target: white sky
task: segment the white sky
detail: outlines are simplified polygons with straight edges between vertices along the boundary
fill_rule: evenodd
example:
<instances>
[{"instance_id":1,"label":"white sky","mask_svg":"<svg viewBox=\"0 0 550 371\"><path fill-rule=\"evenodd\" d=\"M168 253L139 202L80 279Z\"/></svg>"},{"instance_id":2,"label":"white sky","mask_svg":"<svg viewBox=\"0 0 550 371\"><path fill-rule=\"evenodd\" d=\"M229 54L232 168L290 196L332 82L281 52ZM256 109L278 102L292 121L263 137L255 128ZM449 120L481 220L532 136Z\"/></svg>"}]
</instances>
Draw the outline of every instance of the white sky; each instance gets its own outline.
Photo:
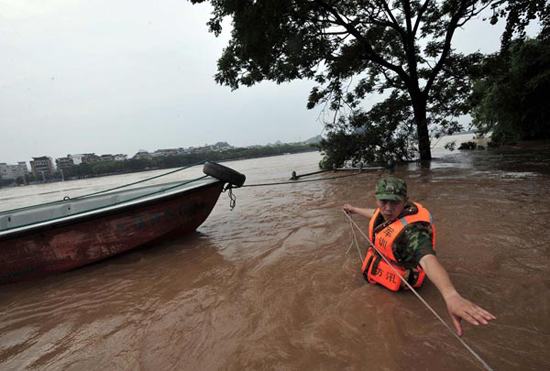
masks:
<instances>
[{"instance_id":1,"label":"white sky","mask_svg":"<svg viewBox=\"0 0 550 371\"><path fill-rule=\"evenodd\" d=\"M160 2L141 0L0 0L0 161L11 164L44 155L54 158L79 153L113 154L122 153L132 156L140 149L151 151L161 148L188 147L226 141L235 146L304 140L321 133L320 109L306 110L307 97L314 82L300 81L279 85L269 82L231 92L229 88L215 84L216 63L229 37L227 31L218 38L208 32L206 24L210 16L209 4L193 5L184 0L164 0ZM495 28L479 21L466 26L468 30L458 33L454 46L465 53L475 51L492 52L498 50L502 24Z\"/></svg>"}]
</instances>

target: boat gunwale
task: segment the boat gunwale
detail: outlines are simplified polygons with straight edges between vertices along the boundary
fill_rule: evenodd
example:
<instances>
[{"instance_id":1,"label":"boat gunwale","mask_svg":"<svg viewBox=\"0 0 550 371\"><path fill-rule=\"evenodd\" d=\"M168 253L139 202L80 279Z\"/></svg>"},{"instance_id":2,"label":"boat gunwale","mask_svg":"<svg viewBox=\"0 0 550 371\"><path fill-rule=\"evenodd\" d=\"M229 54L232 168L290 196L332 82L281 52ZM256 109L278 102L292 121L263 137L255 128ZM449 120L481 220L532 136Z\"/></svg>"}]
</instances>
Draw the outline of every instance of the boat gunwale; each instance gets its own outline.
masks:
<instances>
[{"instance_id":1,"label":"boat gunwale","mask_svg":"<svg viewBox=\"0 0 550 371\"><path fill-rule=\"evenodd\" d=\"M146 207L158 202L169 200L180 197L186 194L190 194L198 192L205 188L212 187L221 183L226 183L221 180L211 177L209 177L207 182L188 187L181 189L176 188L167 190L159 194L152 194L149 198L146 194L139 199L130 200L113 205L61 217L12 228L0 231L0 241L2 241L27 235L37 233L69 225L76 224L87 221L127 212L137 208ZM92 196L86 199L104 196L99 194L98 196ZM169 183L157 184L161 186Z\"/></svg>"}]
</instances>

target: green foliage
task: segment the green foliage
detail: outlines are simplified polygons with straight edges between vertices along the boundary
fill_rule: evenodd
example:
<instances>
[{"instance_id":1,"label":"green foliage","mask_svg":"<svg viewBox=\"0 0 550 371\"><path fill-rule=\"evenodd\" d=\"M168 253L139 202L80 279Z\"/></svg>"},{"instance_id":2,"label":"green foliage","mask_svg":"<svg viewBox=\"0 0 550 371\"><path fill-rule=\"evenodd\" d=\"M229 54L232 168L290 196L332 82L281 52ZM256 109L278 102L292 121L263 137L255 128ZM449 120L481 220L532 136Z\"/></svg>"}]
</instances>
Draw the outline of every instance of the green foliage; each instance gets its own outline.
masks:
<instances>
[{"instance_id":1,"label":"green foliage","mask_svg":"<svg viewBox=\"0 0 550 371\"><path fill-rule=\"evenodd\" d=\"M42 177L35 177L31 174L26 174L28 175L18 177L15 179L4 179L0 178L0 188L5 187L20 185L27 184L33 182L42 182Z\"/></svg>"},{"instance_id":2,"label":"green foliage","mask_svg":"<svg viewBox=\"0 0 550 371\"><path fill-rule=\"evenodd\" d=\"M484 77L476 81L472 97L474 124L482 134L492 132L491 140L495 145L515 142L519 140L550 139L550 106L547 101L550 94L550 38L541 40L529 39L524 41L518 40L511 43L507 51L488 56L483 63Z\"/></svg>"},{"instance_id":3,"label":"green foliage","mask_svg":"<svg viewBox=\"0 0 550 371\"><path fill-rule=\"evenodd\" d=\"M327 137L321 141L320 148L324 153L324 157L320 164L320 168L329 169L336 167L340 167L347 163L355 166L359 163L386 163L391 160L403 161L411 159L411 141L409 137L410 133L406 132L390 132L387 127L380 125L370 125L366 124L355 130L350 132L345 122L345 118L341 118L339 123L333 126L332 130L328 132ZM359 122L365 119L366 114L362 112L356 113L348 119L353 122Z\"/></svg>"},{"instance_id":4,"label":"green foliage","mask_svg":"<svg viewBox=\"0 0 550 371\"><path fill-rule=\"evenodd\" d=\"M411 160L414 148L414 123L409 105L403 101L407 98L395 91L387 100L374 106L369 112L354 110L348 117L340 117L337 123L327 125L327 133L326 138L322 140L319 146L324 153L324 157L320 164L322 168L328 169L335 166L339 167L349 162L354 166L361 162L368 163L385 163L390 160L397 161ZM404 126L403 123L410 123Z\"/></svg>"},{"instance_id":5,"label":"green foliage","mask_svg":"<svg viewBox=\"0 0 550 371\"><path fill-rule=\"evenodd\" d=\"M22 185L28 182L28 176L20 176L15 179L15 183L18 185Z\"/></svg>"},{"instance_id":6,"label":"green foliage","mask_svg":"<svg viewBox=\"0 0 550 371\"><path fill-rule=\"evenodd\" d=\"M13 179L6 179L0 178L0 187L4 187L13 185L15 183Z\"/></svg>"},{"instance_id":7,"label":"green foliage","mask_svg":"<svg viewBox=\"0 0 550 371\"><path fill-rule=\"evenodd\" d=\"M459 127L454 118L466 112L466 99L471 86L468 76L477 55L468 57L452 52L451 43L455 30L462 26L492 2L492 0L452 0L438 1L404 0L398 1L376 0L307 0L210 0L214 9L209 25L210 31L218 35L222 32L222 22L225 17L231 17L233 27L230 41L218 62L217 82L235 89L242 85L248 86L268 79L279 83L300 79L314 80L318 85L311 90L307 105L308 109L320 105L339 114L332 122L326 123L327 139L321 147L328 157L326 163L340 163L344 159L362 159L366 161L387 157L403 157L402 152L390 153L396 148L411 151L405 157L413 155L418 148L421 159L430 159L430 129L442 133L451 133ZM359 121L362 125L363 136L375 132L375 138L383 141L365 149L362 145L371 139L350 140L346 150L346 139L357 127ZM365 110L365 98L374 94L389 96L385 102ZM397 122L393 112L394 108L403 120ZM194 3L201 3L209 0L190 0Z\"/></svg>"}]
</instances>

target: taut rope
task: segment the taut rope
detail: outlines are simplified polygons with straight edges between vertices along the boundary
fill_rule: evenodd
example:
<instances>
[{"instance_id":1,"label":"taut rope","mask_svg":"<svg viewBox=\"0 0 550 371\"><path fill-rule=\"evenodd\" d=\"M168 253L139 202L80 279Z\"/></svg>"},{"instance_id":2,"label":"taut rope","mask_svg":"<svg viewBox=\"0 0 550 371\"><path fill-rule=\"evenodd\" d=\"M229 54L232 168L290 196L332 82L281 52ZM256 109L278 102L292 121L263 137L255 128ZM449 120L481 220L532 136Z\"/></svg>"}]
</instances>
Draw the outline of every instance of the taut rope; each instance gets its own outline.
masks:
<instances>
[{"instance_id":1,"label":"taut rope","mask_svg":"<svg viewBox=\"0 0 550 371\"><path fill-rule=\"evenodd\" d=\"M282 185L289 184L302 183L320 181L335 179L344 178L354 176L370 174L366 172L362 172L360 173L356 173L337 176L320 178L317 178L305 180L296 180L281 182L265 183L244 185L238 188L257 187L263 186Z\"/></svg>"}]
</instances>

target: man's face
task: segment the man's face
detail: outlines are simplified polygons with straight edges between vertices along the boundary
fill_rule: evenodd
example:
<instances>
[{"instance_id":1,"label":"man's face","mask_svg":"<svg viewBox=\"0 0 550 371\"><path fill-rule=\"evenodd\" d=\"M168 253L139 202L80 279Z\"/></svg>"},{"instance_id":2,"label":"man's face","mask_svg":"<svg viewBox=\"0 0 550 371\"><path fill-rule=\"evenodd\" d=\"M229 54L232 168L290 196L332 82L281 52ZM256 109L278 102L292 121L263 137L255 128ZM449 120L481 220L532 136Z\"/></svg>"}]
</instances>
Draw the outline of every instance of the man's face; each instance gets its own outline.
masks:
<instances>
[{"instance_id":1,"label":"man's face","mask_svg":"<svg viewBox=\"0 0 550 371\"><path fill-rule=\"evenodd\" d=\"M377 205L385 221L391 221L396 219L400 215L403 210L407 200L400 201L386 200L380 200L376 199Z\"/></svg>"}]
</instances>

